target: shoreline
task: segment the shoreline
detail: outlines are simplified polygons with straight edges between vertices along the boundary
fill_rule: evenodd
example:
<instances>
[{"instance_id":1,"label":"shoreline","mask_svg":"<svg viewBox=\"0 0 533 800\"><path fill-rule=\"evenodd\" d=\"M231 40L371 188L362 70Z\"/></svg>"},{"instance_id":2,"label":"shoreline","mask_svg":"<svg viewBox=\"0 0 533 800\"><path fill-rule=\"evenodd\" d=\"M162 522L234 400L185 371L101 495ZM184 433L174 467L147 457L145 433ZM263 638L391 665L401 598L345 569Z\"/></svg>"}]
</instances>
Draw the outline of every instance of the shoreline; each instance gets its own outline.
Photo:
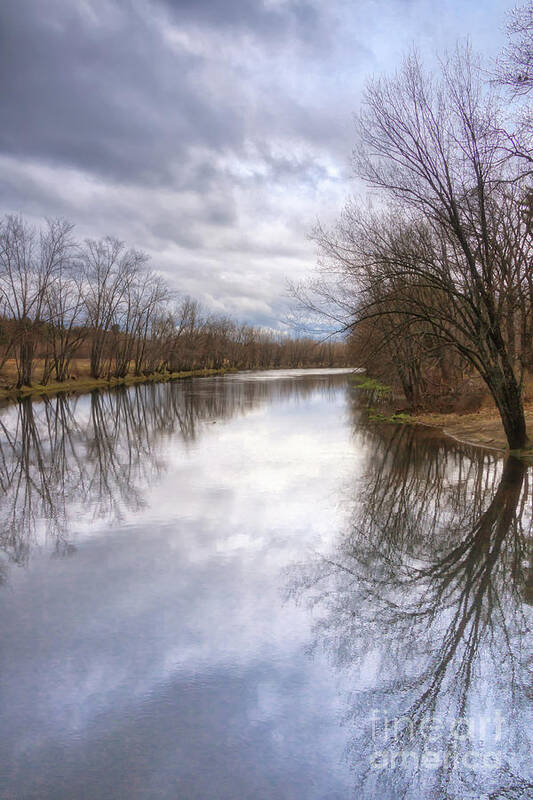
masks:
<instances>
[{"instance_id":1,"label":"shoreline","mask_svg":"<svg viewBox=\"0 0 533 800\"><path fill-rule=\"evenodd\" d=\"M123 378L101 378L95 379L85 376L67 380L61 383L52 381L45 385L37 383L19 388L0 388L0 405L4 406L13 402L18 402L27 398L39 399L45 397L51 397L61 394L84 394L97 390L105 390L136 385L147 385L151 383L164 383L193 378L213 377L242 372L293 369L330 369L326 367L311 367L307 368L291 367L276 367L248 369L239 369L235 367L225 367L217 369L211 369L207 368L169 373L154 373L139 376L128 375ZM341 367L332 369L353 369Z\"/></svg>"},{"instance_id":2,"label":"shoreline","mask_svg":"<svg viewBox=\"0 0 533 800\"><path fill-rule=\"evenodd\" d=\"M521 450L510 450L506 438L501 420L497 411L490 408L484 408L476 412L459 414L455 412L449 413L437 413L429 412L413 415L413 423L436 429L457 442L498 452L504 455L512 455L533 462L533 447L525 448ZM530 438L533 443L533 407L525 407L525 413L526 423Z\"/></svg>"},{"instance_id":3,"label":"shoreline","mask_svg":"<svg viewBox=\"0 0 533 800\"><path fill-rule=\"evenodd\" d=\"M392 387L364 374L354 376L352 382L357 389L365 393L370 403L377 401L377 407L369 405L369 418L374 421L395 424L407 424L430 428L460 443L471 446L480 447L508 455L512 455L533 462L533 445L521 450L510 450L499 413L496 408L486 405L473 412L436 412L422 411L418 413L411 413L403 411L392 411L395 407ZM524 409L527 429L533 444L533 403L528 402Z\"/></svg>"},{"instance_id":4,"label":"shoreline","mask_svg":"<svg viewBox=\"0 0 533 800\"><path fill-rule=\"evenodd\" d=\"M478 411L469 413L422 412L417 414L395 414L391 416L377 412L375 421L396 424L410 424L433 429L461 444L485 448L506 455L512 454L533 461L533 448L515 452L509 450L501 421L496 409L484 408ZM102 390L154 383L164 383L193 378L220 376L240 372L237 368L227 367L218 369L203 369L183 371L171 373L155 373L140 376L130 375L123 378L101 378L95 379L84 376L78 379L70 379L62 383L52 382L46 385L37 383L31 386L24 386L20 388L0 388L0 404L4 406L28 398L36 399L64 394L86 394L96 390ZM526 422L533 443L533 406L525 408Z\"/></svg>"},{"instance_id":5,"label":"shoreline","mask_svg":"<svg viewBox=\"0 0 533 800\"><path fill-rule=\"evenodd\" d=\"M128 375L123 378L100 378L96 379L85 377L76 380L70 379L61 383L57 382L51 382L45 385L36 383L31 386L24 386L20 388L0 388L0 403L6 404L28 398L36 398L59 395L63 393L68 394L78 394L89 393L95 390L106 389L143 384L162 383L197 377L209 377L239 372L236 368L222 368L220 369L207 369L193 370L170 373L155 373L140 376Z\"/></svg>"},{"instance_id":6,"label":"shoreline","mask_svg":"<svg viewBox=\"0 0 533 800\"><path fill-rule=\"evenodd\" d=\"M424 412L413 415L414 424L419 424L440 430L444 434L462 443L478 446L504 453L510 453L502 425L497 411L490 409L486 409L475 412L461 414L454 412L448 413Z\"/></svg>"}]
</instances>

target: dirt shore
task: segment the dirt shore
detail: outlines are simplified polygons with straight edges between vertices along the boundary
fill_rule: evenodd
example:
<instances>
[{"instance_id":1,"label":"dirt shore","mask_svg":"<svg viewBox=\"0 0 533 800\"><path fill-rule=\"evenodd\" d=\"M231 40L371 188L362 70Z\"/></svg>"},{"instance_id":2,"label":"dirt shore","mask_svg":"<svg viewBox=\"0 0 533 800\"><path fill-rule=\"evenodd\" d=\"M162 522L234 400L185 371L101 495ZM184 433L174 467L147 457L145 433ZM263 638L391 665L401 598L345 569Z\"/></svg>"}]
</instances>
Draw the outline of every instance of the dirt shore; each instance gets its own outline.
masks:
<instances>
[{"instance_id":1,"label":"dirt shore","mask_svg":"<svg viewBox=\"0 0 533 800\"><path fill-rule=\"evenodd\" d=\"M483 408L473 413L427 413L417 414L414 418L417 422L441 429L445 434L463 442L504 452L508 452L508 446L503 427L498 413L495 408ZM530 438L533 442L533 405L529 405L526 409L526 421Z\"/></svg>"}]
</instances>

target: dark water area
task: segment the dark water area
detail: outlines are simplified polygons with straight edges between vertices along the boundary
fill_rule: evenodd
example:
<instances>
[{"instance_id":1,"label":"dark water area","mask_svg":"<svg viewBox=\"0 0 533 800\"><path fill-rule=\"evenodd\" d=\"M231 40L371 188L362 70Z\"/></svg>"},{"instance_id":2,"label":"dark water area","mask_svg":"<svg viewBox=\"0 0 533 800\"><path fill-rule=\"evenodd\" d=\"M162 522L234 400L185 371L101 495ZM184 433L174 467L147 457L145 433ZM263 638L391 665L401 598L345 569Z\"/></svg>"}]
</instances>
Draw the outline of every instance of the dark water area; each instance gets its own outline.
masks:
<instances>
[{"instance_id":1,"label":"dark water area","mask_svg":"<svg viewBox=\"0 0 533 800\"><path fill-rule=\"evenodd\" d=\"M23 403L0 410L0 798L37 800L120 799L233 800L455 799L533 798L532 752L533 656L533 587L532 472L519 461L450 441L427 429L367 423L358 394L343 370L319 370L240 374Z\"/></svg>"}]
</instances>

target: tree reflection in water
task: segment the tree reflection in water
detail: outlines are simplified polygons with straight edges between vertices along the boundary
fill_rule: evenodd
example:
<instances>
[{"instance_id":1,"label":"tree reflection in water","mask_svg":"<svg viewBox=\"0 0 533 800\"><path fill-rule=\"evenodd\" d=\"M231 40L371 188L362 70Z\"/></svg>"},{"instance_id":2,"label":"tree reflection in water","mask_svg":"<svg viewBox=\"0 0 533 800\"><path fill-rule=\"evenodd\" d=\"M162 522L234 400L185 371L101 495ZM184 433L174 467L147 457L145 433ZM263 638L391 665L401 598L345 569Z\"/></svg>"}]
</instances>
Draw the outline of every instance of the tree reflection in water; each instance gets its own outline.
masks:
<instances>
[{"instance_id":1,"label":"tree reflection in water","mask_svg":"<svg viewBox=\"0 0 533 800\"><path fill-rule=\"evenodd\" d=\"M368 461L355 493L355 506L348 533L339 539L330 553L298 567L289 579L290 593L313 603L317 617L315 646L324 646L353 688L348 697L347 721L351 730L348 757L353 765L358 796L373 798L532 798L531 749L533 552L530 474L523 462L511 457L504 462L490 452L469 448L410 427L375 426L362 433L358 419L357 436L363 435Z\"/></svg>"},{"instance_id":2,"label":"tree reflection in water","mask_svg":"<svg viewBox=\"0 0 533 800\"><path fill-rule=\"evenodd\" d=\"M533 565L530 473L521 462L462 446L407 427L363 427L355 420L365 464L363 475L352 493L353 515L349 528L323 557L298 569L289 579L295 596L312 599L317 617L315 644L325 648L352 685L347 712L352 732L348 754L354 767L358 796L373 798L532 798L533 786L529 772L533 657L532 635ZM0 415L0 564L4 574L9 563L26 564L33 546L48 538L57 557L74 553L77 517L117 521L146 504L146 490L167 467L167 452L189 448L216 423L285 397L295 403L320 389L327 394L346 379L262 380L223 380L143 386L77 398L60 397L6 408Z\"/></svg>"},{"instance_id":3,"label":"tree reflection in water","mask_svg":"<svg viewBox=\"0 0 533 800\"><path fill-rule=\"evenodd\" d=\"M164 442L187 449L213 422L226 420L277 399L303 400L318 390L327 394L346 381L346 375L328 375L304 378L279 377L272 381L231 378L142 385L76 397L59 396L35 402L27 399L0 412L0 581L6 579L9 563L26 564L33 546L46 540L52 542L54 556L74 554L74 529L79 520L106 519L119 524L127 512L141 509L145 502L146 490L166 467Z\"/></svg>"}]
</instances>

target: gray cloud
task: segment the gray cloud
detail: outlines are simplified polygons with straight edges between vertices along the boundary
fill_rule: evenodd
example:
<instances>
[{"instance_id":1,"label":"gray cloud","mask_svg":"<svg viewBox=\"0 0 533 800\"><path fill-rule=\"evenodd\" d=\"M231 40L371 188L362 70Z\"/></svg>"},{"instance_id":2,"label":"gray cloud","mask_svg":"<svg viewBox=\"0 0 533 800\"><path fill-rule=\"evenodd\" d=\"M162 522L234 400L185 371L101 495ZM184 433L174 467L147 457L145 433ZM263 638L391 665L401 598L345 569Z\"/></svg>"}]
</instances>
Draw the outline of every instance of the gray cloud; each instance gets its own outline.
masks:
<instances>
[{"instance_id":1,"label":"gray cloud","mask_svg":"<svg viewBox=\"0 0 533 800\"><path fill-rule=\"evenodd\" d=\"M315 2L308 0L47 0L3 0L0 7L0 164L3 177L0 212L20 211L34 219L60 214L76 222L80 236L114 234L151 253L154 265L166 273L178 289L191 292L218 310L241 314L245 320L277 326L286 311L285 278L305 275L315 258L306 234L318 216L335 216L348 192L353 113L366 75L377 69L390 69L413 38L428 54L468 30L477 45L498 50L504 11L499 0L489 0L481 13L475 0L443 5L439 19L428 0L378 0Z\"/></svg>"},{"instance_id":2,"label":"gray cloud","mask_svg":"<svg viewBox=\"0 0 533 800\"><path fill-rule=\"evenodd\" d=\"M293 37L307 40L317 38L322 39L324 31L320 23L321 17L318 7L311 3L300 0L267 4L259 0L204 0L200 2L193 0L157 0L163 5L169 8L179 22L200 25L207 25L216 29L228 29L245 30L256 36Z\"/></svg>"},{"instance_id":3,"label":"gray cloud","mask_svg":"<svg viewBox=\"0 0 533 800\"><path fill-rule=\"evenodd\" d=\"M54 2L45 8L41 3L8 1L2 8L2 40L0 50L0 71L2 75L2 124L0 132L0 146L5 153L31 155L73 165L118 179L167 180L172 161L183 156L189 143L221 146L242 136L238 119L210 102L199 89L203 57L182 51L170 51L163 41L155 22L127 6L128 11L102 3L94 5L94 16L88 16L82 5ZM21 5L27 5L26 14L21 13Z\"/></svg>"}]
</instances>

